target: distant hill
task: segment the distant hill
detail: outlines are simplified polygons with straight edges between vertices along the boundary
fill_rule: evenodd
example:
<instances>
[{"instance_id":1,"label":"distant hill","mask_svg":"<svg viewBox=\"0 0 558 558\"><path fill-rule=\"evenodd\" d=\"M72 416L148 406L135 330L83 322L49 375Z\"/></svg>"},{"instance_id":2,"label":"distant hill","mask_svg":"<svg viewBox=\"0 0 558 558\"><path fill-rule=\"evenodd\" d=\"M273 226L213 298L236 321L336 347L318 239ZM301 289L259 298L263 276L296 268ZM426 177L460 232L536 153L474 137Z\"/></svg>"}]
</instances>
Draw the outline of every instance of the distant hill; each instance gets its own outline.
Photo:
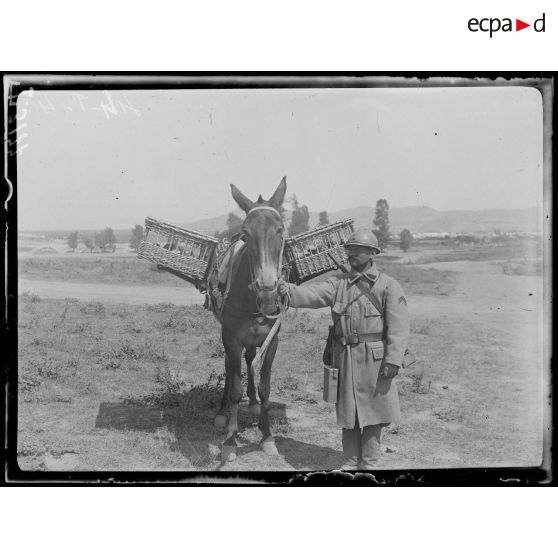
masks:
<instances>
[{"instance_id":1,"label":"distant hill","mask_svg":"<svg viewBox=\"0 0 558 558\"><path fill-rule=\"evenodd\" d=\"M495 230L508 231L537 232L540 228L539 208L531 208L507 210L503 209L439 211L425 206L410 206L398 208L390 208L389 214L391 231L397 234L406 227L414 233L439 232L457 233L476 232L487 232ZM360 206L329 213L330 222L346 219L353 218L356 226L372 226L376 207L368 206ZM208 234L213 234L216 230L221 231L225 229L228 214L213 218L178 224L185 227ZM318 224L318 212L310 212L310 226ZM242 211L236 211L239 217L243 216Z\"/></svg>"},{"instance_id":2,"label":"distant hill","mask_svg":"<svg viewBox=\"0 0 558 558\"><path fill-rule=\"evenodd\" d=\"M439 211L425 206L408 206L399 208L390 208L389 212L391 233L397 234L406 227L413 233L456 233L501 231L539 232L541 228L539 208L531 208L507 210L503 209ZM353 218L356 226L368 226L372 229L375 212L375 206L359 206L329 213L330 222ZM174 224L211 235L226 228L228 213L211 218ZM72 230L44 231L36 230L19 232L55 238L66 239ZM128 229L113 229L117 242L128 243L132 235L132 226ZM91 238L102 229L94 230L78 230L80 238ZM310 212L310 225L315 226L318 222L318 212ZM244 213L238 210L234 212L242 218ZM286 219L290 219L290 212L286 211Z\"/></svg>"}]
</instances>

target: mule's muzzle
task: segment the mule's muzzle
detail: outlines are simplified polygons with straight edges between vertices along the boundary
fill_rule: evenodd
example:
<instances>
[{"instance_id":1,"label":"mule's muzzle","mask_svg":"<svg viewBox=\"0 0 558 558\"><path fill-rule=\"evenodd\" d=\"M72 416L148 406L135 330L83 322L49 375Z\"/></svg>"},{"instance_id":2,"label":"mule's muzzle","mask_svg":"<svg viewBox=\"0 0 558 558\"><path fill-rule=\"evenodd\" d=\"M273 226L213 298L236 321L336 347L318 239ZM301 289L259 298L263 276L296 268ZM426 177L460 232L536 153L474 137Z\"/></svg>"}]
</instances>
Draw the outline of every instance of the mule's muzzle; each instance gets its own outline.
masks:
<instances>
[{"instance_id":1,"label":"mule's muzzle","mask_svg":"<svg viewBox=\"0 0 558 558\"><path fill-rule=\"evenodd\" d=\"M275 289L271 290L266 289L257 292L257 302L258 310L265 316L270 316L277 313L279 310L279 297L276 286Z\"/></svg>"},{"instance_id":2,"label":"mule's muzzle","mask_svg":"<svg viewBox=\"0 0 558 558\"><path fill-rule=\"evenodd\" d=\"M273 284L271 284L271 281L267 284L258 277L259 278L256 278L254 282L255 288L257 292L276 291L278 283L277 279L273 280Z\"/></svg>"}]
</instances>

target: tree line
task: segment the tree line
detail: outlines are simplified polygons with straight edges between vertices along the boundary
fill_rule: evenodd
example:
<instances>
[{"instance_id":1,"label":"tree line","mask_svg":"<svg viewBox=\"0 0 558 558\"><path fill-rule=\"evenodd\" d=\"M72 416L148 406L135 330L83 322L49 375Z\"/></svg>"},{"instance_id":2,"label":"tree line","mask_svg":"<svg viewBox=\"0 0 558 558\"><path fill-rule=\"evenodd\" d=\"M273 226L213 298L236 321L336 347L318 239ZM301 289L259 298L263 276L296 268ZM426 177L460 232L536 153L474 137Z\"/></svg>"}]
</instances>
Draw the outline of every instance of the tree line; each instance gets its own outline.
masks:
<instances>
[{"instance_id":1,"label":"tree line","mask_svg":"<svg viewBox=\"0 0 558 558\"><path fill-rule=\"evenodd\" d=\"M380 249L384 252L391 238L389 216L389 205L386 199L380 199L376 202L375 215L371 229L378 239ZM291 237L310 230L309 222L310 216L308 206L300 204L295 194L286 199L292 208L290 220L287 230L288 236ZM222 231L215 231L215 236L221 239L226 238L231 239L240 233L243 220L235 214L231 212L228 216L226 224L226 229ZM413 236L409 229L403 229L399 236L399 244L401 249L406 252L410 249L413 241ZM328 225L330 221L327 211L320 211L318 226ZM282 205L280 212L284 219L285 209Z\"/></svg>"},{"instance_id":2,"label":"tree line","mask_svg":"<svg viewBox=\"0 0 558 558\"><path fill-rule=\"evenodd\" d=\"M108 227L102 231L95 233L93 237L89 236L81 237L77 231L71 232L67 239L67 244L74 253L78 247L80 242L91 252L96 248L103 252L112 251L113 253L116 249L116 238L112 228ZM132 234L128 245L134 250L138 250L137 249L144 236L144 228L140 225L137 225L131 230Z\"/></svg>"},{"instance_id":3,"label":"tree line","mask_svg":"<svg viewBox=\"0 0 558 558\"><path fill-rule=\"evenodd\" d=\"M389 205L386 199L380 199L376 201L375 216L373 222L374 228L370 227L378 239L380 250L384 252L391 238L389 216ZM294 193L285 201L291 205L291 215L287 230L288 236L291 237L309 230L310 213L307 205L301 205ZM107 228L92 237L80 238L83 245L92 252L96 248L104 252L110 250L114 252L116 248L116 238L112 228ZM232 212L227 216L226 228L222 231L215 231L214 236L220 239L226 238L231 239L240 233L243 220ZM132 235L129 241L129 247L136 251L144 236L144 227L136 224L131 231ZM403 229L399 236L399 246L405 253L411 248L413 237L409 229ZM69 236L67 242L71 250L75 252L79 244L79 232L72 232ZM320 212L318 226L323 226L330 223L329 214L325 210ZM278 209L284 219L285 209L283 205Z\"/></svg>"}]
</instances>

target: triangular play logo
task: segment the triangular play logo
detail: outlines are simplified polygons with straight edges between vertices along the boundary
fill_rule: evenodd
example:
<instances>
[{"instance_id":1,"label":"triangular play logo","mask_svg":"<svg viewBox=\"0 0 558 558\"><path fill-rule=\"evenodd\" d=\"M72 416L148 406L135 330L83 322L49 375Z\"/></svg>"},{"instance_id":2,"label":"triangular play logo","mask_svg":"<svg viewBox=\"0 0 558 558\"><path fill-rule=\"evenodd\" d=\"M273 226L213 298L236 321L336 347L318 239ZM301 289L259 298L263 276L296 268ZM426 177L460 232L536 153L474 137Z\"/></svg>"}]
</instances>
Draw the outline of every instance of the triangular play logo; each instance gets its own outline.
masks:
<instances>
[{"instance_id":1,"label":"triangular play logo","mask_svg":"<svg viewBox=\"0 0 558 558\"><path fill-rule=\"evenodd\" d=\"M526 28L530 26L531 25L522 21L523 20L516 19L516 31L519 31Z\"/></svg>"}]
</instances>

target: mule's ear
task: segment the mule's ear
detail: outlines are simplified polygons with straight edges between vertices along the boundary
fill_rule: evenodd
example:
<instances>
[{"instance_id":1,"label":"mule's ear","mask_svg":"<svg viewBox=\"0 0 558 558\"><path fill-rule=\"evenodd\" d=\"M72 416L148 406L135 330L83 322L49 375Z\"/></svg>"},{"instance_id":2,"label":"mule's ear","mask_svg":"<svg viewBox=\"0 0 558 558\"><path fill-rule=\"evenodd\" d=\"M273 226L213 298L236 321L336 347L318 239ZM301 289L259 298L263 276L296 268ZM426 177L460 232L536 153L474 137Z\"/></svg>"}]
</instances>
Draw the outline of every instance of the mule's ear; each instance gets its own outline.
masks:
<instances>
[{"instance_id":1,"label":"mule's ear","mask_svg":"<svg viewBox=\"0 0 558 558\"><path fill-rule=\"evenodd\" d=\"M286 192L286 177L283 177L279 185L271 198L270 198L269 203L273 208L279 209L283 202Z\"/></svg>"},{"instance_id":2,"label":"mule's ear","mask_svg":"<svg viewBox=\"0 0 558 558\"><path fill-rule=\"evenodd\" d=\"M235 185L231 184L231 189L233 198L242 210L247 213L256 205L252 201L243 194L240 191Z\"/></svg>"}]
</instances>

